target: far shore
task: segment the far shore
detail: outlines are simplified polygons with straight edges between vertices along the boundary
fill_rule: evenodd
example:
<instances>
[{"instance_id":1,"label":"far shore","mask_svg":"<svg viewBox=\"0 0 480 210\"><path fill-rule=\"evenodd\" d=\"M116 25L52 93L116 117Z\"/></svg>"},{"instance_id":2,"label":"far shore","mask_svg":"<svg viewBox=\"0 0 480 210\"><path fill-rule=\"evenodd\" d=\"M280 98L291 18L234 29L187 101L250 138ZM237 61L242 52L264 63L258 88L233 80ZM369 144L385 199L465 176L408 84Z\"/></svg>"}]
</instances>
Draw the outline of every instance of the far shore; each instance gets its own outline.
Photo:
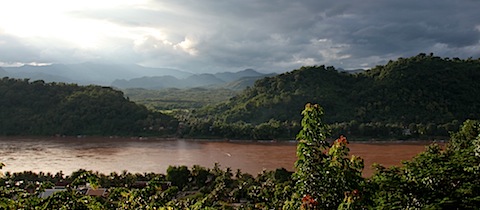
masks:
<instances>
[{"instance_id":1,"label":"far shore","mask_svg":"<svg viewBox=\"0 0 480 210\"><path fill-rule=\"evenodd\" d=\"M294 139L282 139L278 140L274 139L239 139L217 138L186 138L172 137L138 136L89 136L85 135L69 136L62 136L56 135L58 136L0 136L0 140L7 139L65 139L86 139L90 140L97 139L105 139L128 140L132 140L149 141L153 140L155 141L159 140L164 141L190 141L203 142L201 141L210 142L221 142L244 143L295 143L298 141ZM350 138L346 137L350 143L379 144L387 143L410 144L446 143L448 143L448 137L437 137L430 139L406 139L402 140L396 139L378 139L372 138L366 139L360 138ZM333 142L336 138L327 138L327 142Z\"/></svg>"}]
</instances>

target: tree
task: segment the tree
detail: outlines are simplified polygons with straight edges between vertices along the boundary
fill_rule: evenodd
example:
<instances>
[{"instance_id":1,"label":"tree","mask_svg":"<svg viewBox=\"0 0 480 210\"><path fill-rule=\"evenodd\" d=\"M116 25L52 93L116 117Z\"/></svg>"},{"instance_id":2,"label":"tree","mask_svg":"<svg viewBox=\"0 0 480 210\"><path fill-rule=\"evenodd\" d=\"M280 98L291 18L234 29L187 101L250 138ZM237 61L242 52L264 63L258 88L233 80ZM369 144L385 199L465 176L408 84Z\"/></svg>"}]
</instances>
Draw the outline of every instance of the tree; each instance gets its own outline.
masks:
<instances>
[{"instance_id":1,"label":"tree","mask_svg":"<svg viewBox=\"0 0 480 210\"><path fill-rule=\"evenodd\" d=\"M480 140L480 122L476 121L466 120L458 132L452 134L450 141L443 150L439 145L434 144L427 147L426 151L419 154L410 161L404 162L403 166L387 169L377 165L377 171L371 179L370 186L372 205L382 209L476 209L480 204L480 181L478 178L480 174L480 155L477 153Z\"/></svg>"},{"instance_id":2,"label":"tree","mask_svg":"<svg viewBox=\"0 0 480 210\"><path fill-rule=\"evenodd\" d=\"M361 176L363 168L363 159L354 156L347 158L349 152L347 139L343 136L334 141L331 147L326 140L326 136L328 132L327 126L322 122L323 108L319 105L307 104L303 112L302 127L297 137L298 142L297 149L297 155L298 159L295 164L296 170L294 174L296 193L292 196L292 200L286 203L283 209L333 209L338 207L343 202L342 208L353 208L359 197L360 189L363 184L364 180Z\"/></svg>"},{"instance_id":3,"label":"tree","mask_svg":"<svg viewBox=\"0 0 480 210\"><path fill-rule=\"evenodd\" d=\"M177 186L179 190L183 189L183 187L187 185L189 181L190 173L189 169L185 166L170 166L167 168L167 172L166 179L171 182L173 186Z\"/></svg>"}]
</instances>

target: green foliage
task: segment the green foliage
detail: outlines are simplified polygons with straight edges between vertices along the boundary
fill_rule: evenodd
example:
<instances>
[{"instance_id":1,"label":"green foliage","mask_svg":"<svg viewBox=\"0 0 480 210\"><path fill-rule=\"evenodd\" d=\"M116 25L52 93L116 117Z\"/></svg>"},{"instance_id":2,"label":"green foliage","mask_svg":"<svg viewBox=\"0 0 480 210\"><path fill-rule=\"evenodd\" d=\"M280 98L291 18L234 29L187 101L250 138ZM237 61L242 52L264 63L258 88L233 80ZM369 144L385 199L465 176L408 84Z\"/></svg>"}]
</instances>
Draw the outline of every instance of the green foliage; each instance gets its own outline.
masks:
<instances>
[{"instance_id":1,"label":"green foliage","mask_svg":"<svg viewBox=\"0 0 480 210\"><path fill-rule=\"evenodd\" d=\"M71 184L73 186L85 185L89 184L93 189L97 189L99 186L99 177L94 174L90 171L85 171L81 173L80 173L77 175L75 175L73 180Z\"/></svg>"},{"instance_id":2,"label":"green foliage","mask_svg":"<svg viewBox=\"0 0 480 210\"><path fill-rule=\"evenodd\" d=\"M28 82L28 79L22 80L3 78L0 82L0 135L137 135L166 134L176 129L176 121L172 118L162 114L149 111L143 106L138 105L125 98L122 92L107 87L93 86L78 86L74 84L54 83L45 83L41 81Z\"/></svg>"},{"instance_id":3,"label":"green foliage","mask_svg":"<svg viewBox=\"0 0 480 210\"><path fill-rule=\"evenodd\" d=\"M193 121L200 121L208 119L212 124L232 124L238 122L242 122L254 127L272 120L282 122L281 129L285 130L292 129L292 125L300 121L301 116L297 112L303 108L305 102L310 102L314 101L322 105L325 111L324 122L331 126L334 135L347 134L351 137L376 138L422 138L443 137L448 138L448 132L458 128L459 123L467 119L478 119L480 107L480 84L477 80L480 76L480 59L466 59L468 60L442 58L431 55L420 54L409 58L402 58L357 74L351 74L337 71L334 67L316 66L302 67L296 70L272 77L268 77L257 81L254 86L245 90L224 103L196 111L191 119L187 120L187 124ZM292 139L300 128L296 126L291 132L278 133L272 138L283 138ZM198 130L192 130L192 134L196 134ZM206 135L207 131L202 131L202 135ZM218 135L217 131L213 136Z\"/></svg>"},{"instance_id":4,"label":"green foliage","mask_svg":"<svg viewBox=\"0 0 480 210\"><path fill-rule=\"evenodd\" d=\"M255 177L237 170L235 175L230 168L223 169L216 163L211 170L197 165L190 169L185 166L169 166L166 175L150 173L140 174L132 174L125 171L120 174L113 172L107 175L85 170L79 170L66 177L60 172L56 174L27 172L13 173L6 172L0 179L0 209L6 209L477 209L480 203L480 122L475 120L466 120L457 132L452 134L449 143L442 147L436 144L428 146L426 150L409 161L405 161L402 166L387 168L380 165L374 165L376 172L370 179L361 176L364 165L361 158L349 155L348 141L343 135L330 144L326 139L328 128L322 119L324 110L318 105L307 104L303 112L302 127L298 135L296 171L292 174L284 169L262 172ZM103 197L85 196L77 187L87 183L108 188L108 195ZM37 195L57 182L70 183L65 191L55 193L47 198L41 198ZM138 182L147 182L146 186L136 186Z\"/></svg>"},{"instance_id":5,"label":"green foliage","mask_svg":"<svg viewBox=\"0 0 480 210\"><path fill-rule=\"evenodd\" d=\"M172 185L176 186L180 189L183 189L184 186L186 186L189 180L190 172L186 166L177 166L179 167L173 166L169 166L167 170L167 172L166 179L172 183Z\"/></svg>"},{"instance_id":6,"label":"green foliage","mask_svg":"<svg viewBox=\"0 0 480 210\"><path fill-rule=\"evenodd\" d=\"M476 209L480 204L480 181L478 177L480 173L480 157L475 154L475 150L478 146L477 143L480 136L479 122L469 120L464 123L459 132L453 134L449 143L443 149L438 145L432 145L427 147L426 151L416 156L413 160L405 162L402 167L387 169L377 165L377 173L371 178L370 189L372 193L371 197L373 206L384 209L398 208L405 209Z\"/></svg>"},{"instance_id":7,"label":"green foliage","mask_svg":"<svg viewBox=\"0 0 480 210\"><path fill-rule=\"evenodd\" d=\"M220 117L227 122L233 122L241 120L245 122L250 122L257 124L265 122L274 119L280 121L291 120L299 122L300 118L297 110L301 110L305 101L317 101L323 105L326 110L332 108L331 112L348 116L349 111L343 106L337 106L347 99L342 97L348 93L344 87L349 87L354 78L352 75L344 74L340 74L334 69L323 66L314 66L312 67L305 67L273 77L268 77L257 81L253 88L248 88L240 94L232 98L224 105L220 105L211 110L205 110L199 113L211 114L209 111L216 113L222 112Z\"/></svg>"},{"instance_id":8,"label":"green foliage","mask_svg":"<svg viewBox=\"0 0 480 210\"><path fill-rule=\"evenodd\" d=\"M363 168L363 159L353 156L348 159L349 151L346 138L342 136L338 139L330 146L326 141L327 127L322 121L323 109L317 104L313 105L307 104L303 112L302 127L297 137L298 142L297 149L297 155L298 159L295 164L296 170L294 176L296 193L292 196L292 201L283 208L321 209L334 209L338 207L343 203L342 208L348 206L348 208L358 207L358 199L364 180L361 175Z\"/></svg>"},{"instance_id":9,"label":"green foliage","mask_svg":"<svg viewBox=\"0 0 480 210\"><path fill-rule=\"evenodd\" d=\"M295 130L299 127L297 123L280 122L276 120L272 119L267 122L255 125L241 121L233 123L229 123L218 121L212 119L198 118L190 118L187 123L181 125L178 134L182 137L209 138L219 138L242 139L248 139L267 140L278 139L282 137L288 137Z\"/></svg>"},{"instance_id":10,"label":"green foliage","mask_svg":"<svg viewBox=\"0 0 480 210\"><path fill-rule=\"evenodd\" d=\"M61 192L56 192L51 196L39 203L40 209L87 209L98 210L105 209L101 203L93 198L93 197L81 195L78 191L63 191Z\"/></svg>"},{"instance_id":11,"label":"green foliage","mask_svg":"<svg viewBox=\"0 0 480 210\"><path fill-rule=\"evenodd\" d=\"M480 132L480 123L479 121L471 120L466 120L463 124L458 132L452 134L451 137L449 144L449 148L453 150L461 150L465 148L470 148L475 141L478 141L473 139L477 139Z\"/></svg>"}]
</instances>

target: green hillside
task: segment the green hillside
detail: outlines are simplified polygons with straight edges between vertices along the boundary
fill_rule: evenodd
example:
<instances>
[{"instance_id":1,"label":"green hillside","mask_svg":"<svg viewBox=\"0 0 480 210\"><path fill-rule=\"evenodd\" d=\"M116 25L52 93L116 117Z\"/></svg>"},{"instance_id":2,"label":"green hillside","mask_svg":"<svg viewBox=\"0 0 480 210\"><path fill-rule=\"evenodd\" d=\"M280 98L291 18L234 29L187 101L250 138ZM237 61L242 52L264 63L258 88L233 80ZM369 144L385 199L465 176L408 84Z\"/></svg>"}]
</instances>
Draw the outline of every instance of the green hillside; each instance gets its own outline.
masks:
<instances>
[{"instance_id":1,"label":"green hillside","mask_svg":"<svg viewBox=\"0 0 480 210\"><path fill-rule=\"evenodd\" d=\"M0 135L152 135L167 134L176 128L176 120L163 114L152 112L143 106L138 105L125 98L122 92L114 90L108 87L94 86L79 86L74 84L56 83L46 83L42 81L31 82L26 79L22 80L7 78L0 79Z\"/></svg>"},{"instance_id":2,"label":"green hillside","mask_svg":"<svg viewBox=\"0 0 480 210\"><path fill-rule=\"evenodd\" d=\"M420 54L410 58L402 58L357 74L350 74L337 71L334 67L316 66L305 67L273 77L265 78L257 81L253 87L247 89L225 103L198 111L192 127L198 127L197 123L203 119L210 119L204 123L212 123L212 126L224 124L240 123L252 126L270 122L281 123L285 126L295 129L300 121L300 112L307 102L320 104L325 110L325 122L331 125L333 132L350 134L356 136L372 137L401 136L408 137L431 136L448 136L447 130L458 128L459 123L467 119L478 119L480 112L480 60L436 57L432 55Z\"/></svg>"},{"instance_id":3,"label":"green hillside","mask_svg":"<svg viewBox=\"0 0 480 210\"><path fill-rule=\"evenodd\" d=\"M445 123L454 120L462 121L467 118L478 118L480 107L480 82L480 60L440 59L442 58L421 54L415 57L390 62L386 65L376 67L362 75L367 80L366 84L374 88L365 88L365 91L359 91L357 101L363 104L360 108L366 113L358 113L357 117L370 121L390 121L394 120L404 122Z\"/></svg>"}]
</instances>

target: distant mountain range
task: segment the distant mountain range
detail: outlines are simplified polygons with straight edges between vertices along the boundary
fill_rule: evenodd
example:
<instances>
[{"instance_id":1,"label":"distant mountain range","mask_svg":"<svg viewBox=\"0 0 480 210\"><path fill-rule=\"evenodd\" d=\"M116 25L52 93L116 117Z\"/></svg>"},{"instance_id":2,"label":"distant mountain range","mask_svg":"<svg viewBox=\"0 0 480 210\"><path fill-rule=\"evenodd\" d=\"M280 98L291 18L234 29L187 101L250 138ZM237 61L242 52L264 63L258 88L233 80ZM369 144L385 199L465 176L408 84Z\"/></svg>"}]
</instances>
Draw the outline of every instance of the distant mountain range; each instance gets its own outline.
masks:
<instances>
[{"instance_id":1,"label":"distant mountain range","mask_svg":"<svg viewBox=\"0 0 480 210\"><path fill-rule=\"evenodd\" d=\"M240 90L253 85L256 80L269 76L273 76L276 74L262 74L252 69L248 69L236 72L226 72L211 74L195 74L175 69L165 68L152 68L135 65L104 64L87 62L78 64L56 64L41 66L26 65L18 67L6 67L0 68L0 77L6 77L22 79L27 78L33 81L38 80L42 80L46 82L55 82L76 83L82 85L87 85L91 84L107 86L113 86L121 89L134 88L154 89L173 88L190 88L197 87L220 88L226 88L236 90Z\"/></svg>"},{"instance_id":2,"label":"distant mountain range","mask_svg":"<svg viewBox=\"0 0 480 210\"><path fill-rule=\"evenodd\" d=\"M172 76L178 78L185 78L194 74L176 69L164 68L152 68L135 65L106 64L86 62L87 63L73 64L56 64L41 66L26 65L18 67L3 67L4 71L0 70L0 76L7 76L13 78L28 78L31 80L43 80L46 82L58 82L75 83L83 85L94 84L107 86L117 79L130 79L147 76Z\"/></svg>"},{"instance_id":3,"label":"distant mountain range","mask_svg":"<svg viewBox=\"0 0 480 210\"><path fill-rule=\"evenodd\" d=\"M113 82L112 86L123 89L132 88L156 89L171 88L192 88L196 87L217 88L225 88L235 90L242 90L248 86L252 86L256 80L269 76L273 76L276 74L263 74L251 69L247 69L239 72L226 72L211 74L195 74L181 80L171 76L166 76L144 77L127 80L120 79Z\"/></svg>"}]
</instances>

